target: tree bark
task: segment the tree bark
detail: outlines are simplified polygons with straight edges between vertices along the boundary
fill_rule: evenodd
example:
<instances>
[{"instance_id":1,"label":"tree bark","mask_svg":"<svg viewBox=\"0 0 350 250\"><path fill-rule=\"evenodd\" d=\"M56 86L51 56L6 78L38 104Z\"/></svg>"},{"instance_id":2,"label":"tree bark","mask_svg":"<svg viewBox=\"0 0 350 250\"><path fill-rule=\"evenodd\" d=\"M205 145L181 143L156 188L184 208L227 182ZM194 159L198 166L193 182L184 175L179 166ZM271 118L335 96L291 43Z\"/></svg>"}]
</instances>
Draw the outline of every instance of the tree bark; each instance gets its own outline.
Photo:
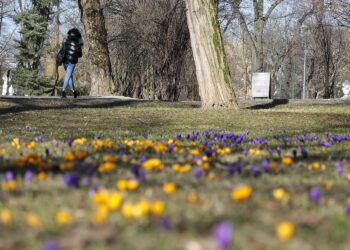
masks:
<instances>
[{"instance_id":1,"label":"tree bark","mask_svg":"<svg viewBox=\"0 0 350 250\"><path fill-rule=\"evenodd\" d=\"M55 52L59 52L58 51L60 48L60 11L61 13L60 4L60 0L58 0L57 3L56 22L56 41ZM54 66L54 70L53 74L55 78L54 86L53 95L56 96L58 95L58 91L59 75L59 66L55 59Z\"/></svg>"},{"instance_id":2,"label":"tree bark","mask_svg":"<svg viewBox=\"0 0 350 250\"><path fill-rule=\"evenodd\" d=\"M213 0L186 0L187 12L187 19L190 35L193 54L196 67L196 72L200 95L202 103L202 108L231 108L237 110L238 106L236 100L235 94L232 87L229 69L227 63L219 25L217 17L216 2Z\"/></svg>"},{"instance_id":3,"label":"tree bark","mask_svg":"<svg viewBox=\"0 0 350 250\"><path fill-rule=\"evenodd\" d=\"M86 38L87 51L90 69L89 70L91 77L91 86L90 95L92 96L109 95L113 93L113 83L110 58L108 49L107 34L103 12L100 4L100 0L78 0L79 7L81 12L81 19L84 26Z\"/></svg>"},{"instance_id":4,"label":"tree bark","mask_svg":"<svg viewBox=\"0 0 350 250\"><path fill-rule=\"evenodd\" d=\"M253 52L253 62L252 69L253 67L253 72L264 72L264 43L263 36L265 23L264 10L264 2L265 1L262 0L258 1L254 1L254 7L255 19L254 23L255 43L255 47L256 49L254 54Z\"/></svg>"},{"instance_id":5,"label":"tree bark","mask_svg":"<svg viewBox=\"0 0 350 250\"><path fill-rule=\"evenodd\" d=\"M3 1L0 1L0 35L1 37L2 29L3 17L3 13L4 5Z\"/></svg>"},{"instance_id":6,"label":"tree bark","mask_svg":"<svg viewBox=\"0 0 350 250\"><path fill-rule=\"evenodd\" d=\"M293 67L292 56L290 52L289 52L287 56L287 59L285 73L285 82L282 93L282 97L286 99L290 99L291 97L293 98L290 93L292 81L292 65Z\"/></svg>"}]
</instances>

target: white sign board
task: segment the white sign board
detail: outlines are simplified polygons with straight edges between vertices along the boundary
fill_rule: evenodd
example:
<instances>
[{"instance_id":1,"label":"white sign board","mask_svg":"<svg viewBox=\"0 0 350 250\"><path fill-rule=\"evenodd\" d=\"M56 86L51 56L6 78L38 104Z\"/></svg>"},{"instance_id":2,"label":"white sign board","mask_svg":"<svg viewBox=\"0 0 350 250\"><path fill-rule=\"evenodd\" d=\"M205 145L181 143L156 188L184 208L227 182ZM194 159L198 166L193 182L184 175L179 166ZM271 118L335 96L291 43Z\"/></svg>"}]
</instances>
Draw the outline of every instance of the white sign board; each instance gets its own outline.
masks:
<instances>
[{"instance_id":1,"label":"white sign board","mask_svg":"<svg viewBox=\"0 0 350 250\"><path fill-rule=\"evenodd\" d=\"M252 80L252 97L255 98L269 98L270 96L270 73L253 73Z\"/></svg>"}]
</instances>

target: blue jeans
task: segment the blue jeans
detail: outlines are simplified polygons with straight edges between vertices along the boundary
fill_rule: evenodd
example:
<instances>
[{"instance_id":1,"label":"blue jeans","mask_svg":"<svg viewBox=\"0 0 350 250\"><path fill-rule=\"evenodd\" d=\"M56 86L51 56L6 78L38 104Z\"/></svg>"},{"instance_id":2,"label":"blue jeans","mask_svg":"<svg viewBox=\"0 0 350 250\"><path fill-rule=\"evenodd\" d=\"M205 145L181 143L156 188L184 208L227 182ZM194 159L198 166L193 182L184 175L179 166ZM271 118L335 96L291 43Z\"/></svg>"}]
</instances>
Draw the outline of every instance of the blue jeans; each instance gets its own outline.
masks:
<instances>
[{"instance_id":1,"label":"blue jeans","mask_svg":"<svg viewBox=\"0 0 350 250\"><path fill-rule=\"evenodd\" d=\"M73 80L73 75L75 68L76 65L74 64L64 64L64 68L66 72L63 88L63 91L65 91L69 83L70 90L74 91L74 88L75 90Z\"/></svg>"}]
</instances>

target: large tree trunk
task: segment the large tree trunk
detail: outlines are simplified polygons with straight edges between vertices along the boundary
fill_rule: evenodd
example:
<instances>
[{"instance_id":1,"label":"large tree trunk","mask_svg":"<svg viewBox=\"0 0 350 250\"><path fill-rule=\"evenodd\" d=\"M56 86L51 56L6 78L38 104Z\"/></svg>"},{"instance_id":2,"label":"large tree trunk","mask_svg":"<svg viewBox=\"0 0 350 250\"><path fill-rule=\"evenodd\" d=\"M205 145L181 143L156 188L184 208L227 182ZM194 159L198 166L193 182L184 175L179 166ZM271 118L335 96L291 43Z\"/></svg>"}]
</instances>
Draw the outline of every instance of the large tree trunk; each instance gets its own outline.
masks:
<instances>
[{"instance_id":1,"label":"large tree trunk","mask_svg":"<svg viewBox=\"0 0 350 250\"><path fill-rule=\"evenodd\" d=\"M232 87L229 69L227 63L219 25L217 18L216 2L213 0L186 0L187 10L187 20L190 33L192 49L195 62L197 79L199 86L199 90L203 108L229 108L238 109L235 95Z\"/></svg>"},{"instance_id":2,"label":"large tree trunk","mask_svg":"<svg viewBox=\"0 0 350 250\"><path fill-rule=\"evenodd\" d=\"M264 10L264 1L254 1L254 9L255 19L254 23L255 45L255 50L253 50L253 62L252 69L253 67L253 72L264 72L264 44L263 35L265 23Z\"/></svg>"},{"instance_id":3,"label":"large tree trunk","mask_svg":"<svg viewBox=\"0 0 350 250\"><path fill-rule=\"evenodd\" d=\"M0 1L0 35L1 37L2 29L3 15L4 4L3 1Z\"/></svg>"},{"instance_id":4,"label":"large tree trunk","mask_svg":"<svg viewBox=\"0 0 350 250\"><path fill-rule=\"evenodd\" d=\"M56 41L55 52L59 51L60 47L60 11L61 13L60 4L60 0L57 1L56 21ZM55 59L54 66L54 70L53 75L55 79L54 86L53 95L56 96L58 95L59 74L59 66Z\"/></svg>"},{"instance_id":5,"label":"large tree trunk","mask_svg":"<svg viewBox=\"0 0 350 250\"><path fill-rule=\"evenodd\" d=\"M100 0L78 0L79 6L81 13L81 18L84 26L86 37L87 51L90 67L89 71L91 78L91 86L90 95L94 96L103 95L110 95L113 91L113 82L111 70L111 64L109 54L107 39L107 34L103 12L100 4Z\"/></svg>"},{"instance_id":6,"label":"large tree trunk","mask_svg":"<svg viewBox=\"0 0 350 250\"><path fill-rule=\"evenodd\" d=\"M285 81L282 94L282 97L286 99L295 98L293 97L292 97L290 93L292 82L292 69L293 65L292 56L289 51L288 53L285 69Z\"/></svg>"}]
</instances>

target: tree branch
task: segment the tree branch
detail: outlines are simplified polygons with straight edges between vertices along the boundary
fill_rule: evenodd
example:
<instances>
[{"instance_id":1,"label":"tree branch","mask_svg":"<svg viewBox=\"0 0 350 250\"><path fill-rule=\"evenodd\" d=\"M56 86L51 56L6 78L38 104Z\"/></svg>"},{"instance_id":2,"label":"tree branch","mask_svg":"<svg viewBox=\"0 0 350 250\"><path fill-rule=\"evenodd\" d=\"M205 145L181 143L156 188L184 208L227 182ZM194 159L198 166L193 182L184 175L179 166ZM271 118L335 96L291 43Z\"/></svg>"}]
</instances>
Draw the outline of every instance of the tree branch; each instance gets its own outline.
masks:
<instances>
[{"instance_id":1,"label":"tree branch","mask_svg":"<svg viewBox=\"0 0 350 250\"><path fill-rule=\"evenodd\" d=\"M256 53L256 45L253 38L251 33L249 31L248 26L244 17L240 10L240 5L242 1L240 1L232 0L232 4L234 15L239 21L241 29L245 33L248 38L248 41L250 45Z\"/></svg>"},{"instance_id":2,"label":"tree branch","mask_svg":"<svg viewBox=\"0 0 350 250\"><path fill-rule=\"evenodd\" d=\"M285 0L276 0L270 7L267 12L264 18L265 21L267 21L270 17L275 8Z\"/></svg>"}]
</instances>

